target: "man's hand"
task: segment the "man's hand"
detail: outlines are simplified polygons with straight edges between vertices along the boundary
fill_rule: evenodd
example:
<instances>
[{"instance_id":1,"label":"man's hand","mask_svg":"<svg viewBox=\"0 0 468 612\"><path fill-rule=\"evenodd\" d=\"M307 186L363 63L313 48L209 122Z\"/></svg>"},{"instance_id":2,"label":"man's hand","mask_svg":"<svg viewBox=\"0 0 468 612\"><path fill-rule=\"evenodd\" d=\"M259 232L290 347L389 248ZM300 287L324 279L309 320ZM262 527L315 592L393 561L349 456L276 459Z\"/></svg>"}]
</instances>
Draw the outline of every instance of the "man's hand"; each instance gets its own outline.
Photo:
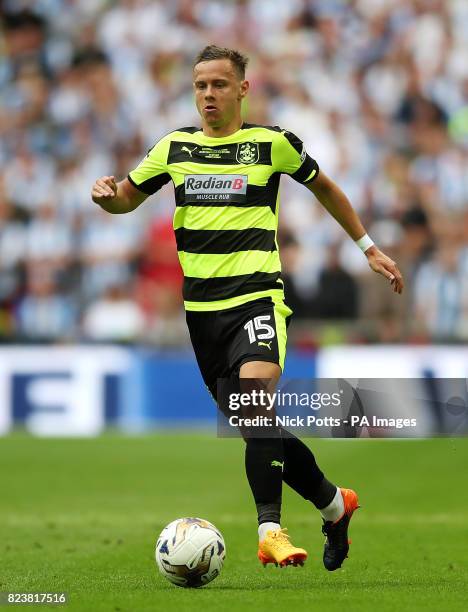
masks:
<instances>
[{"instance_id":1,"label":"man's hand","mask_svg":"<svg viewBox=\"0 0 468 612\"><path fill-rule=\"evenodd\" d=\"M107 202L112 199L117 195L117 185L114 176L104 176L98 179L97 179L92 188L92 200L96 203L100 205Z\"/></svg>"},{"instance_id":2,"label":"man's hand","mask_svg":"<svg viewBox=\"0 0 468 612\"><path fill-rule=\"evenodd\" d=\"M122 214L130 212L136 209L149 195L144 193L138 189L126 178L116 183L114 176L104 176L96 180L92 188L92 200L104 210L113 214Z\"/></svg>"},{"instance_id":3,"label":"man's hand","mask_svg":"<svg viewBox=\"0 0 468 612\"><path fill-rule=\"evenodd\" d=\"M372 270L381 274L389 279L395 293L401 294L404 286L403 278L395 262L381 251L374 245L365 250L365 254L368 260L369 265Z\"/></svg>"}]
</instances>

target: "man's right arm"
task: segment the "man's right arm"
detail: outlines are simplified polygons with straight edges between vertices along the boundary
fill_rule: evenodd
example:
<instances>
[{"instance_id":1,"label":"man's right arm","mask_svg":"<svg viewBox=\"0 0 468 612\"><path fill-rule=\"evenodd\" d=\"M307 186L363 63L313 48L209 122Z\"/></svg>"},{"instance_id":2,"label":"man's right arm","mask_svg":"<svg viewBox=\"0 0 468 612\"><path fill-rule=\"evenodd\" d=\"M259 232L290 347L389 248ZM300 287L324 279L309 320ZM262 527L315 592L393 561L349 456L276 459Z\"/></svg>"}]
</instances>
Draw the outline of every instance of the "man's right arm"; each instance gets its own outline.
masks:
<instances>
[{"instance_id":1,"label":"man's right arm","mask_svg":"<svg viewBox=\"0 0 468 612\"><path fill-rule=\"evenodd\" d=\"M121 214L130 212L136 209L149 195L144 193L138 189L126 178L116 184L114 176L104 176L96 180L92 188L92 200L107 212L114 214Z\"/></svg>"}]
</instances>

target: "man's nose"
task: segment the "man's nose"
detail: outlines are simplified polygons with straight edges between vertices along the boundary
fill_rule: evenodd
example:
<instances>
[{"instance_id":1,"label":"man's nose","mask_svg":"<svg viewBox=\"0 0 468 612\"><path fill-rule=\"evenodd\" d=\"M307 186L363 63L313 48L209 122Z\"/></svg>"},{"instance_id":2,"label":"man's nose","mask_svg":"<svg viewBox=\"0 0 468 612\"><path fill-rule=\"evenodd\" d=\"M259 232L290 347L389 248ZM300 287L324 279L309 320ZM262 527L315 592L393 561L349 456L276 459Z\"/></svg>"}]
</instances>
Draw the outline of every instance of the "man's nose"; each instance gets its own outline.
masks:
<instances>
[{"instance_id":1,"label":"man's nose","mask_svg":"<svg viewBox=\"0 0 468 612\"><path fill-rule=\"evenodd\" d=\"M205 99L209 99L214 97L213 92L213 91L212 87L208 85L206 88L205 93Z\"/></svg>"}]
</instances>

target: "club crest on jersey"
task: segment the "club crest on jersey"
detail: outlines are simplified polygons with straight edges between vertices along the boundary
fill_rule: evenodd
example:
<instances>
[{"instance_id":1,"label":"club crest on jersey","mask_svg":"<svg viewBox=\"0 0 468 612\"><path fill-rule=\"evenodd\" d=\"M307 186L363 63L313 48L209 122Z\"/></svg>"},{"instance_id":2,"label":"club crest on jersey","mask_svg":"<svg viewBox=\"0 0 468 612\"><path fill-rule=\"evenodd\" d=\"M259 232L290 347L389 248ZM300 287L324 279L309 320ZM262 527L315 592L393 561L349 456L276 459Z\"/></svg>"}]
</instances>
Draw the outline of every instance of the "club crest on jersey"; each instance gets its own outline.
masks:
<instances>
[{"instance_id":1,"label":"club crest on jersey","mask_svg":"<svg viewBox=\"0 0 468 612\"><path fill-rule=\"evenodd\" d=\"M259 147L258 143L252 142L244 142L237 145L236 159L239 163L246 164L253 164L258 162L259 158Z\"/></svg>"}]
</instances>

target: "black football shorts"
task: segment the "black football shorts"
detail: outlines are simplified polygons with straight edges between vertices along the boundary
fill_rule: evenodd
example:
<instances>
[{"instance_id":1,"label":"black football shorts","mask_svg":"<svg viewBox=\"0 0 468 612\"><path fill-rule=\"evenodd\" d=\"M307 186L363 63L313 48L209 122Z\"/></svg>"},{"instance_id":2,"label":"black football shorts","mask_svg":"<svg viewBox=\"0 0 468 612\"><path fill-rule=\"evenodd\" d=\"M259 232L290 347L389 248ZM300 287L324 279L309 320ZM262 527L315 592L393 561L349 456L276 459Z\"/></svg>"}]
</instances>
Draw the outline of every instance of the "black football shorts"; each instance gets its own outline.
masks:
<instances>
[{"instance_id":1,"label":"black football shorts","mask_svg":"<svg viewBox=\"0 0 468 612\"><path fill-rule=\"evenodd\" d=\"M217 380L237 375L242 364L251 361L265 361L278 363L283 371L286 350L287 328L292 312L282 299L265 297L229 309L213 311L186 311L186 319L196 358L204 381L214 399L216 400Z\"/></svg>"}]
</instances>

